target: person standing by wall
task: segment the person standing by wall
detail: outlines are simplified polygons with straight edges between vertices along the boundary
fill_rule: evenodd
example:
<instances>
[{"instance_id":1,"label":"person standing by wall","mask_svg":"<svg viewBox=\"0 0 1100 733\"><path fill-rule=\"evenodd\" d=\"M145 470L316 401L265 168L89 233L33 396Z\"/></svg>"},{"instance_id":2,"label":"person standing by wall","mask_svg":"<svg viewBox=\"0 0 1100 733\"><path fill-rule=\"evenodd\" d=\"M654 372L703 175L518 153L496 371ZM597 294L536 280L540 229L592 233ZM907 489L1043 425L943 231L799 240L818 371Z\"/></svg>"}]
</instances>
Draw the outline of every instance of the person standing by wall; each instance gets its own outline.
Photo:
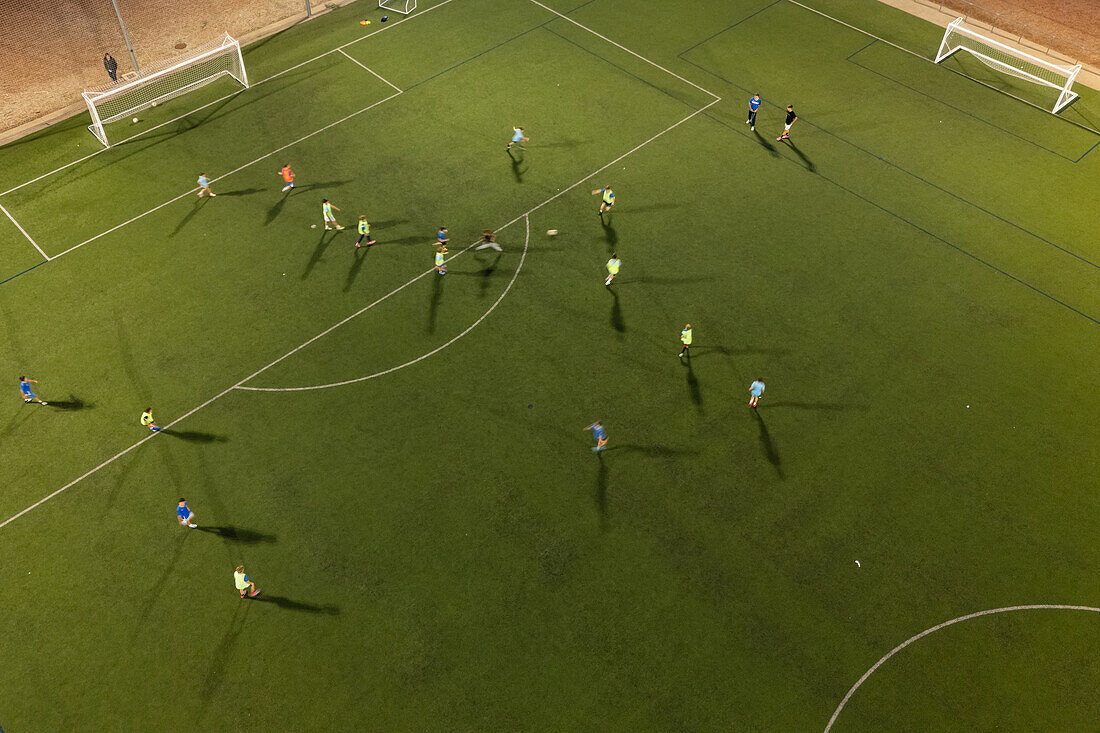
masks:
<instances>
[{"instance_id":1,"label":"person standing by wall","mask_svg":"<svg viewBox=\"0 0 1100 733\"><path fill-rule=\"evenodd\" d=\"M117 83L117 71L118 65L116 60L109 53L105 53L103 60L103 62L105 69L112 81Z\"/></svg>"}]
</instances>

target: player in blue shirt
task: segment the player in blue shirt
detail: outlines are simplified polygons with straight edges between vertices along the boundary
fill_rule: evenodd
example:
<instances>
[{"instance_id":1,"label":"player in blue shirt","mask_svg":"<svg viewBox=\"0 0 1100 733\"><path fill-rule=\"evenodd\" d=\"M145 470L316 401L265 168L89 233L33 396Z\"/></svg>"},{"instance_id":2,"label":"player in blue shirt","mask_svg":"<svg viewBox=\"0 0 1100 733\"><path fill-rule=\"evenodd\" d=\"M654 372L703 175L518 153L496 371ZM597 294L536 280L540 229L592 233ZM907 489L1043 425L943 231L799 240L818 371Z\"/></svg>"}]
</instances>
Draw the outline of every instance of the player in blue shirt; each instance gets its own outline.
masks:
<instances>
[{"instance_id":1,"label":"player in blue shirt","mask_svg":"<svg viewBox=\"0 0 1100 733\"><path fill-rule=\"evenodd\" d=\"M607 434L601 423L597 421L585 428L585 430L591 430L598 444L590 450L594 452L604 450L607 442Z\"/></svg>"},{"instance_id":2,"label":"player in blue shirt","mask_svg":"<svg viewBox=\"0 0 1100 733\"><path fill-rule=\"evenodd\" d=\"M746 120L746 124L750 124L750 130L755 130L755 125L758 109L761 104L761 97L757 94L753 94L749 101L749 110L748 119Z\"/></svg>"},{"instance_id":3,"label":"player in blue shirt","mask_svg":"<svg viewBox=\"0 0 1100 733\"><path fill-rule=\"evenodd\" d=\"M216 195L210 190L208 177L201 173L197 181L199 188L198 197L202 198L204 192L209 193L210 197L215 197Z\"/></svg>"},{"instance_id":4,"label":"player in blue shirt","mask_svg":"<svg viewBox=\"0 0 1100 733\"><path fill-rule=\"evenodd\" d=\"M506 149L510 151L513 145L517 146L524 151L525 147L521 144L530 140L524 134L524 128L518 126L514 126L514 134Z\"/></svg>"},{"instance_id":5,"label":"player in blue shirt","mask_svg":"<svg viewBox=\"0 0 1100 733\"><path fill-rule=\"evenodd\" d=\"M47 403L39 398L37 396L32 390L29 383L37 383L37 380L29 379L24 376L20 376L20 387L21 395L25 403L35 402L36 401L41 405L47 405Z\"/></svg>"},{"instance_id":6,"label":"player in blue shirt","mask_svg":"<svg viewBox=\"0 0 1100 733\"><path fill-rule=\"evenodd\" d=\"M191 528L195 528L198 526L193 521L194 515L187 505L185 498L180 498L178 504L177 510L176 510L179 523L181 526L185 525Z\"/></svg>"},{"instance_id":7,"label":"player in blue shirt","mask_svg":"<svg viewBox=\"0 0 1100 733\"><path fill-rule=\"evenodd\" d=\"M446 248L446 246L449 242L448 229L445 227L441 226L438 231L437 236L437 247L442 248Z\"/></svg>"},{"instance_id":8,"label":"player in blue shirt","mask_svg":"<svg viewBox=\"0 0 1100 733\"><path fill-rule=\"evenodd\" d=\"M762 378L758 378L751 383L749 393L750 391L750 399L749 404L751 408L756 408L759 399L765 391L765 384Z\"/></svg>"}]
</instances>

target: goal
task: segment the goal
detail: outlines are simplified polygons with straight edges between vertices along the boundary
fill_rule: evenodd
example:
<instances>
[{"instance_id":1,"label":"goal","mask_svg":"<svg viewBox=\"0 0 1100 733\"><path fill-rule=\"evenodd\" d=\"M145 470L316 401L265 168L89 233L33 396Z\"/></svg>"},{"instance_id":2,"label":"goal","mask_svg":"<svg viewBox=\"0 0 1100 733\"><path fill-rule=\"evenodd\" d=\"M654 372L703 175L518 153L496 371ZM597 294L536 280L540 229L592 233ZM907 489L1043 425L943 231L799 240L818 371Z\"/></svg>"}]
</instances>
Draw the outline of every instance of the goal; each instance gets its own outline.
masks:
<instances>
[{"instance_id":1,"label":"goal","mask_svg":"<svg viewBox=\"0 0 1100 733\"><path fill-rule=\"evenodd\" d=\"M1052 110L1056 114L1079 97L1072 89L1073 82L1082 68L1080 64L1069 66L1056 64L1005 44L966 26L965 19L960 17L948 25L935 60L938 64L958 51L967 51L983 63L998 71L1029 82L1058 90L1059 94Z\"/></svg>"},{"instance_id":2,"label":"goal","mask_svg":"<svg viewBox=\"0 0 1100 733\"><path fill-rule=\"evenodd\" d=\"M413 12L416 8L416 0L378 0L380 9L381 8L407 15Z\"/></svg>"},{"instance_id":3,"label":"goal","mask_svg":"<svg viewBox=\"0 0 1100 733\"><path fill-rule=\"evenodd\" d=\"M105 147L111 145L104 126L139 111L199 88L225 75L230 76L247 88L248 82L239 42L225 33L221 38L195 48L185 55L143 67L137 77L115 84L109 84L81 93L89 109L92 123L88 128Z\"/></svg>"}]
</instances>

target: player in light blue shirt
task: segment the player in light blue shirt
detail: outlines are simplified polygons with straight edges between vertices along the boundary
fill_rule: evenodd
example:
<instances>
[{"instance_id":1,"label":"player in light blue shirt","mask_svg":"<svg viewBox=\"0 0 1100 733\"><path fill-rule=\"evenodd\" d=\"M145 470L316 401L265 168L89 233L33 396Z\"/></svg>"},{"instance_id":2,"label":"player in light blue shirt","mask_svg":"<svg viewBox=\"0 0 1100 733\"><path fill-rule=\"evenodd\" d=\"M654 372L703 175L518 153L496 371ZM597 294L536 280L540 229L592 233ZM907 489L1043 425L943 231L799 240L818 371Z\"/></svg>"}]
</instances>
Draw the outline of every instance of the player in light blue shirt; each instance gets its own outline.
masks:
<instances>
[{"instance_id":1,"label":"player in light blue shirt","mask_svg":"<svg viewBox=\"0 0 1100 733\"><path fill-rule=\"evenodd\" d=\"M513 145L517 146L521 149L526 150L522 143L529 141L529 137L526 137L524 133L524 128L518 126L514 126L514 134L506 149L510 151Z\"/></svg>"},{"instance_id":2,"label":"player in light blue shirt","mask_svg":"<svg viewBox=\"0 0 1100 733\"><path fill-rule=\"evenodd\" d=\"M749 404L751 408L756 408L759 399L765 391L765 384L762 378L758 378L751 383L749 393L750 391L750 399Z\"/></svg>"},{"instance_id":3,"label":"player in light blue shirt","mask_svg":"<svg viewBox=\"0 0 1100 733\"><path fill-rule=\"evenodd\" d=\"M195 528L198 526L192 521L194 518L194 514L189 508L185 499L186 498L180 498L178 502L177 510L176 510L179 523L182 526L187 526L191 528Z\"/></svg>"},{"instance_id":4,"label":"player in light blue shirt","mask_svg":"<svg viewBox=\"0 0 1100 733\"><path fill-rule=\"evenodd\" d=\"M754 130L758 109L762 102L761 97L757 94L753 94L749 101L749 113L747 121L746 119L746 124L750 124L750 130Z\"/></svg>"},{"instance_id":5,"label":"player in light blue shirt","mask_svg":"<svg viewBox=\"0 0 1100 733\"><path fill-rule=\"evenodd\" d=\"M216 195L210 189L208 177L201 173L197 181L199 188L197 196L201 198L204 194L204 192L209 193L210 197L215 197Z\"/></svg>"},{"instance_id":6,"label":"player in light blue shirt","mask_svg":"<svg viewBox=\"0 0 1100 733\"><path fill-rule=\"evenodd\" d=\"M591 430L598 444L590 450L594 452L604 450L607 442L607 434L601 423L597 421L585 428L585 430Z\"/></svg>"}]
</instances>

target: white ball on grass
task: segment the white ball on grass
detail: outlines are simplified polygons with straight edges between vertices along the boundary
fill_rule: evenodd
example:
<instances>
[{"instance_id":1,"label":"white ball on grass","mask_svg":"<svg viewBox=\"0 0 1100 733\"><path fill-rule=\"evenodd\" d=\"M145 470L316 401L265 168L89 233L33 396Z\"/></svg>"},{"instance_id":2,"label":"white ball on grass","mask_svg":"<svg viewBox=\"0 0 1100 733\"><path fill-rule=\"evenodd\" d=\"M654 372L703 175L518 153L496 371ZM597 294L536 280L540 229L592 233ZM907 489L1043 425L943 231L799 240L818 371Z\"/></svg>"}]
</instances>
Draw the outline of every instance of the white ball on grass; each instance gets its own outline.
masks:
<instances>
[{"instance_id":1,"label":"white ball on grass","mask_svg":"<svg viewBox=\"0 0 1100 733\"><path fill-rule=\"evenodd\" d=\"M551 230L547 230L547 235L550 236L554 236L558 234L558 230L556 229L549 229Z\"/></svg>"},{"instance_id":2,"label":"white ball on grass","mask_svg":"<svg viewBox=\"0 0 1100 733\"><path fill-rule=\"evenodd\" d=\"M135 124L139 122L139 119L136 117L134 117L132 121L135 123Z\"/></svg>"}]
</instances>

